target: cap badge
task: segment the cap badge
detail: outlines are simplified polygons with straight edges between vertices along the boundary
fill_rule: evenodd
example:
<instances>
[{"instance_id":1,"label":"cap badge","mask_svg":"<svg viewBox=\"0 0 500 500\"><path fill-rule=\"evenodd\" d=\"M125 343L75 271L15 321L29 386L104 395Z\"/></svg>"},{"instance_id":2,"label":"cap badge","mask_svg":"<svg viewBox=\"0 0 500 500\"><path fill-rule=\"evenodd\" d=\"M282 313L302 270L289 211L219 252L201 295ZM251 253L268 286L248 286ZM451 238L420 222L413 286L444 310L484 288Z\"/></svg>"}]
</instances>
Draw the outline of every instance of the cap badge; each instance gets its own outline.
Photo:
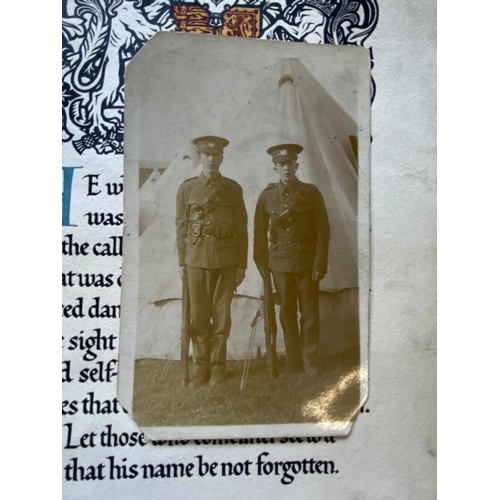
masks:
<instances>
[{"instance_id":1,"label":"cap badge","mask_svg":"<svg viewBox=\"0 0 500 500\"><path fill-rule=\"evenodd\" d=\"M208 147L212 147L213 148L215 147L215 143L213 142L208 142Z\"/></svg>"},{"instance_id":2,"label":"cap badge","mask_svg":"<svg viewBox=\"0 0 500 500\"><path fill-rule=\"evenodd\" d=\"M286 149L282 149L281 151L280 149L280 155L287 155L288 153Z\"/></svg>"}]
</instances>

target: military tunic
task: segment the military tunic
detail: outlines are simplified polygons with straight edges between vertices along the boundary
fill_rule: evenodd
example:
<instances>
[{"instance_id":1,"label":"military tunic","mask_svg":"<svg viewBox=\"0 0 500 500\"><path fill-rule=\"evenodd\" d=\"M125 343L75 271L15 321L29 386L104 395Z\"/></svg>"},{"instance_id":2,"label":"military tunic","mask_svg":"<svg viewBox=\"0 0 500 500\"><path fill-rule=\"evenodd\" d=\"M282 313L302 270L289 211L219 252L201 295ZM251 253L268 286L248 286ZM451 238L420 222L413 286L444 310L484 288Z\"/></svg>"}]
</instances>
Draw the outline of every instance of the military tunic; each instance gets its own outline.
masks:
<instances>
[{"instance_id":1,"label":"military tunic","mask_svg":"<svg viewBox=\"0 0 500 500\"><path fill-rule=\"evenodd\" d=\"M256 209L254 224L254 259L258 269L271 269L280 302L280 319L284 332L288 366L293 371L300 371L303 366L307 369L316 353L319 339L319 282L312 279L312 272L327 273L328 262L329 226L328 216L323 198L317 187L295 179L290 186L286 186L281 182L268 185L259 198ZM297 321L297 304L300 312L300 326Z\"/></svg>"},{"instance_id":2,"label":"military tunic","mask_svg":"<svg viewBox=\"0 0 500 500\"><path fill-rule=\"evenodd\" d=\"M247 235L247 216L241 186L233 180L219 176L215 179L209 179L202 173L197 177L189 179L182 184L177 194L177 211L176 222L179 265L185 265L209 269L223 268L232 266L236 266L246 269L247 265L248 242Z\"/></svg>"},{"instance_id":3,"label":"military tunic","mask_svg":"<svg viewBox=\"0 0 500 500\"><path fill-rule=\"evenodd\" d=\"M231 318L230 311L236 279L237 269L247 267L248 240L247 229L247 217L241 186L234 181L220 175L213 179L208 179L202 172L198 177L187 180L180 186L177 197L176 228L179 266L186 265L191 309L191 335L193 342L193 352L195 376L202 380L208 378L209 372L224 372L226 357L226 343L231 327Z\"/></svg>"}]
</instances>

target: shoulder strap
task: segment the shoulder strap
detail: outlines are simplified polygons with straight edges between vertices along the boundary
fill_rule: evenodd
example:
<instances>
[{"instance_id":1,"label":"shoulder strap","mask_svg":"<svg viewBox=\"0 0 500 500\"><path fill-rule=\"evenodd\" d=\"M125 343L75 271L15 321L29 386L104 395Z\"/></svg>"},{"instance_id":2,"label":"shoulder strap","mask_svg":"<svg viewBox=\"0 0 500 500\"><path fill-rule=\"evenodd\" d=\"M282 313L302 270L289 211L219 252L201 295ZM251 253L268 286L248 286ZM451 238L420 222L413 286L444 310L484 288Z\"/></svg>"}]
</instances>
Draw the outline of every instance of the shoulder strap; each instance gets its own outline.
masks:
<instances>
[{"instance_id":1,"label":"shoulder strap","mask_svg":"<svg viewBox=\"0 0 500 500\"><path fill-rule=\"evenodd\" d=\"M215 209L224 199L228 194L230 190L228 185L224 182L224 178L210 193L207 197L203 198L197 205L202 209L204 213L208 213Z\"/></svg>"}]
</instances>

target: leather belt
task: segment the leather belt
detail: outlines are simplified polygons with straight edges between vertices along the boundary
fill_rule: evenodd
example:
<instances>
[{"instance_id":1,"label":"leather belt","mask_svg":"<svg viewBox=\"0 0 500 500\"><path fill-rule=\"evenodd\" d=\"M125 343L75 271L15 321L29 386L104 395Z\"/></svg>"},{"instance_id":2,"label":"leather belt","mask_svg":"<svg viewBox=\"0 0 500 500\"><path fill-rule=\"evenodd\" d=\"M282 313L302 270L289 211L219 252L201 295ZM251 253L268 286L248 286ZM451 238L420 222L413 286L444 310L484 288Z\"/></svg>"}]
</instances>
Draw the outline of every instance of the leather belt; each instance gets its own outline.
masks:
<instances>
[{"instance_id":1,"label":"leather belt","mask_svg":"<svg viewBox=\"0 0 500 500\"><path fill-rule=\"evenodd\" d=\"M216 227L212 225L208 226L203 226L201 231L201 235L203 236L207 236L216 235Z\"/></svg>"},{"instance_id":2,"label":"leather belt","mask_svg":"<svg viewBox=\"0 0 500 500\"><path fill-rule=\"evenodd\" d=\"M188 234L195 236L216 236L220 238L230 236L228 235L233 235L233 231L232 229L228 227L228 231L230 231L230 234L226 235L222 235L219 227L219 231L218 233L217 225L213 225L211 224L209 225L205 225L201 226L199 231L200 232L191 230Z\"/></svg>"},{"instance_id":3,"label":"leather belt","mask_svg":"<svg viewBox=\"0 0 500 500\"><path fill-rule=\"evenodd\" d=\"M306 235L303 233L288 234L276 233L276 242L283 242L292 243L296 242L303 241L306 239Z\"/></svg>"}]
</instances>

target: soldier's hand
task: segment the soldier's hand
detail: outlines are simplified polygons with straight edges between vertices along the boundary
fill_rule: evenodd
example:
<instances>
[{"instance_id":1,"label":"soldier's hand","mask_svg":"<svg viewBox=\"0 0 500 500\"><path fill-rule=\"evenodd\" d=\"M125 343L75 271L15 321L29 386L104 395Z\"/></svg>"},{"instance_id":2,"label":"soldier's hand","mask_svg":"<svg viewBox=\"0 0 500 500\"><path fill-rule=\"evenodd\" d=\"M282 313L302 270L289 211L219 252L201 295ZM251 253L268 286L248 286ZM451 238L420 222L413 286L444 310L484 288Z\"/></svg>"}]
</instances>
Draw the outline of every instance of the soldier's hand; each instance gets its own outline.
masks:
<instances>
[{"instance_id":1,"label":"soldier's hand","mask_svg":"<svg viewBox=\"0 0 500 500\"><path fill-rule=\"evenodd\" d=\"M178 273L179 271L179 275L182 281L186 273L186 266L179 266Z\"/></svg>"},{"instance_id":2,"label":"soldier's hand","mask_svg":"<svg viewBox=\"0 0 500 500\"><path fill-rule=\"evenodd\" d=\"M325 273L317 272L319 271L313 271L312 274L312 280L314 281L318 281L318 282L324 279L325 275Z\"/></svg>"},{"instance_id":3,"label":"soldier's hand","mask_svg":"<svg viewBox=\"0 0 500 500\"><path fill-rule=\"evenodd\" d=\"M238 270L236 276L235 288L237 288L242 282L244 280L246 271L242 268L238 268Z\"/></svg>"},{"instance_id":4,"label":"soldier's hand","mask_svg":"<svg viewBox=\"0 0 500 500\"><path fill-rule=\"evenodd\" d=\"M258 267L258 270L262 278L264 278L268 277L270 273L269 268Z\"/></svg>"}]
</instances>

